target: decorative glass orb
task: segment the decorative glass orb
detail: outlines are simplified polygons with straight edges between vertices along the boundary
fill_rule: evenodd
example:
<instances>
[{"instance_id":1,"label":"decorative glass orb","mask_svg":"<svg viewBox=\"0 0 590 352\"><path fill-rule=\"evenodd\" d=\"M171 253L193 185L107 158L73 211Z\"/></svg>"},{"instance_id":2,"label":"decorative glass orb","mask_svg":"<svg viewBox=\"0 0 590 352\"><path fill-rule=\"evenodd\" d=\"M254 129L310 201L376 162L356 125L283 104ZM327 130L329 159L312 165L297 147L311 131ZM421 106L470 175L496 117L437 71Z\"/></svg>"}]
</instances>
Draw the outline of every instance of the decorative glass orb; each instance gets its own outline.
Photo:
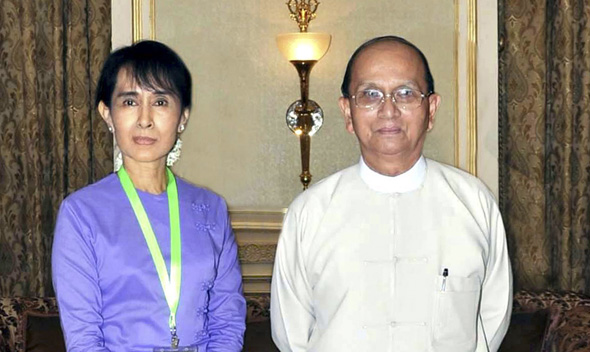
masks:
<instances>
[{"instance_id":1,"label":"decorative glass orb","mask_svg":"<svg viewBox=\"0 0 590 352\"><path fill-rule=\"evenodd\" d=\"M302 104L302 100L297 100L289 106L286 115L286 120L287 124L291 131L297 135L301 135L304 131L303 130L303 121L299 121L299 116L304 113ZM323 111L319 105L313 100L308 100L307 109L311 117L311 126L308 126L308 135L312 136L320 129L323 124Z\"/></svg>"}]
</instances>

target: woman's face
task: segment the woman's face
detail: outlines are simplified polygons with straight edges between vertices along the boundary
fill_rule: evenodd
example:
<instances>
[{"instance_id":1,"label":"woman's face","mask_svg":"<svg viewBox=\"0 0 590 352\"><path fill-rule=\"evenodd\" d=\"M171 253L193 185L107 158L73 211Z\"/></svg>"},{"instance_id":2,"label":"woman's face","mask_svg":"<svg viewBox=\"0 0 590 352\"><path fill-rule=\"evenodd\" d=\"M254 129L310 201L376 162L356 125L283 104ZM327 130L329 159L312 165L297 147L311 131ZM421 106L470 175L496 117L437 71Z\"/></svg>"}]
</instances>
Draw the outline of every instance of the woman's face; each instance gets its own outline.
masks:
<instances>
[{"instance_id":1,"label":"woman's face","mask_svg":"<svg viewBox=\"0 0 590 352\"><path fill-rule=\"evenodd\" d=\"M99 112L108 125L112 127L117 143L121 151L125 167L141 164L165 165L167 155L172 148L183 125L187 123L189 112L188 108L182 109L179 98L171 92L145 89L137 85L132 75L128 73L126 69L121 69L118 74L117 81L112 97L110 108L100 101Z\"/></svg>"}]
</instances>

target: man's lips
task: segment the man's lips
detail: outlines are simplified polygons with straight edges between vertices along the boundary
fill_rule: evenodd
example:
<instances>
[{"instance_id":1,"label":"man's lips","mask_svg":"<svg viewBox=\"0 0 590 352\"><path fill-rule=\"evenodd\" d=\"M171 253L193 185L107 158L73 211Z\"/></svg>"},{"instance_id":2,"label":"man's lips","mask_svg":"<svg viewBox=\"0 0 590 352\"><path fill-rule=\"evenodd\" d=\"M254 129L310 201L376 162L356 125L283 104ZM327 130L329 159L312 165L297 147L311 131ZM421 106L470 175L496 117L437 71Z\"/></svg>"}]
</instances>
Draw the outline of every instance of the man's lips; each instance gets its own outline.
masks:
<instances>
[{"instance_id":1,"label":"man's lips","mask_svg":"<svg viewBox=\"0 0 590 352\"><path fill-rule=\"evenodd\" d=\"M134 138L133 136L133 140L136 144L143 145L150 145L156 142L156 139L150 137L142 136L135 136Z\"/></svg>"},{"instance_id":2,"label":"man's lips","mask_svg":"<svg viewBox=\"0 0 590 352\"><path fill-rule=\"evenodd\" d=\"M389 134L393 134L401 132L401 128L393 126L386 126L388 127L383 127L378 129L377 132L380 133Z\"/></svg>"}]
</instances>

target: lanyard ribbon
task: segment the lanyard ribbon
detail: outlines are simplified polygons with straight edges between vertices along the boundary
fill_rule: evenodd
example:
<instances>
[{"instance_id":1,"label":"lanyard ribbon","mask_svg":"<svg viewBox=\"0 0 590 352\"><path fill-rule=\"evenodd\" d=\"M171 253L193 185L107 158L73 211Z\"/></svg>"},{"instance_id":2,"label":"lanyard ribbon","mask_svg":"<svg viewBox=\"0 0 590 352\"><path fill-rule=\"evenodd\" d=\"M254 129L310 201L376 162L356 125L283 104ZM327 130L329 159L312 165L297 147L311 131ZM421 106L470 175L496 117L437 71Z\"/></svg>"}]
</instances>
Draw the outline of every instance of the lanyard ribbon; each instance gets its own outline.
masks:
<instances>
[{"instance_id":1,"label":"lanyard ribbon","mask_svg":"<svg viewBox=\"0 0 590 352\"><path fill-rule=\"evenodd\" d=\"M176 334L176 314L179 302L181 278L181 247L179 206L178 193L175 178L169 168L166 168L168 181L167 186L167 191L169 210L171 259L170 268L170 276L168 276L167 268L150 222L136 190L128 174L123 165L117 173L124 190L131 204L142 231L150 252L160 280L170 312L169 321L169 326L172 336L172 347L177 347L178 343L178 338Z\"/></svg>"}]
</instances>

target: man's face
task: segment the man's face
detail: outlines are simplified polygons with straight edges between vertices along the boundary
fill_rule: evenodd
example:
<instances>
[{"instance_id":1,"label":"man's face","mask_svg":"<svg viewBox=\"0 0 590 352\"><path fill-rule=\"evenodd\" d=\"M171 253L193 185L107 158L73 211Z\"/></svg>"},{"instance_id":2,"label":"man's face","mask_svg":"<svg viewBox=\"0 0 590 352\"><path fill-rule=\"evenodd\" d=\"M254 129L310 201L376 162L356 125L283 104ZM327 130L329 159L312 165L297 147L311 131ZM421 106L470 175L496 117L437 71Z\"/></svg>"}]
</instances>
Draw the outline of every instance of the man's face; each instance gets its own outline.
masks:
<instances>
[{"instance_id":1,"label":"man's face","mask_svg":"<svg viewBox=\"0 0 590 352\"><path fill-rule=\"evenodd\" d=\"M393 160L407 165L400 165L405 172L420 157L427 131L433 127L434 117L441 98L435 93L422 100L421 104L413 109L400 109L388 96L380 106L371 110L356 106L353 98L341 97L339 103L344 116L347 130L357 136L363 157L369 166L378 171L382 163ZM366 89L377 89L388 95L403 86L427 94L427 85L425 79L425 69L419 56L411 47L395 42L382 42L369 47L359 54L353 67L349 89L350 95L353 96Z\"/></svg>"}]
</instances>

